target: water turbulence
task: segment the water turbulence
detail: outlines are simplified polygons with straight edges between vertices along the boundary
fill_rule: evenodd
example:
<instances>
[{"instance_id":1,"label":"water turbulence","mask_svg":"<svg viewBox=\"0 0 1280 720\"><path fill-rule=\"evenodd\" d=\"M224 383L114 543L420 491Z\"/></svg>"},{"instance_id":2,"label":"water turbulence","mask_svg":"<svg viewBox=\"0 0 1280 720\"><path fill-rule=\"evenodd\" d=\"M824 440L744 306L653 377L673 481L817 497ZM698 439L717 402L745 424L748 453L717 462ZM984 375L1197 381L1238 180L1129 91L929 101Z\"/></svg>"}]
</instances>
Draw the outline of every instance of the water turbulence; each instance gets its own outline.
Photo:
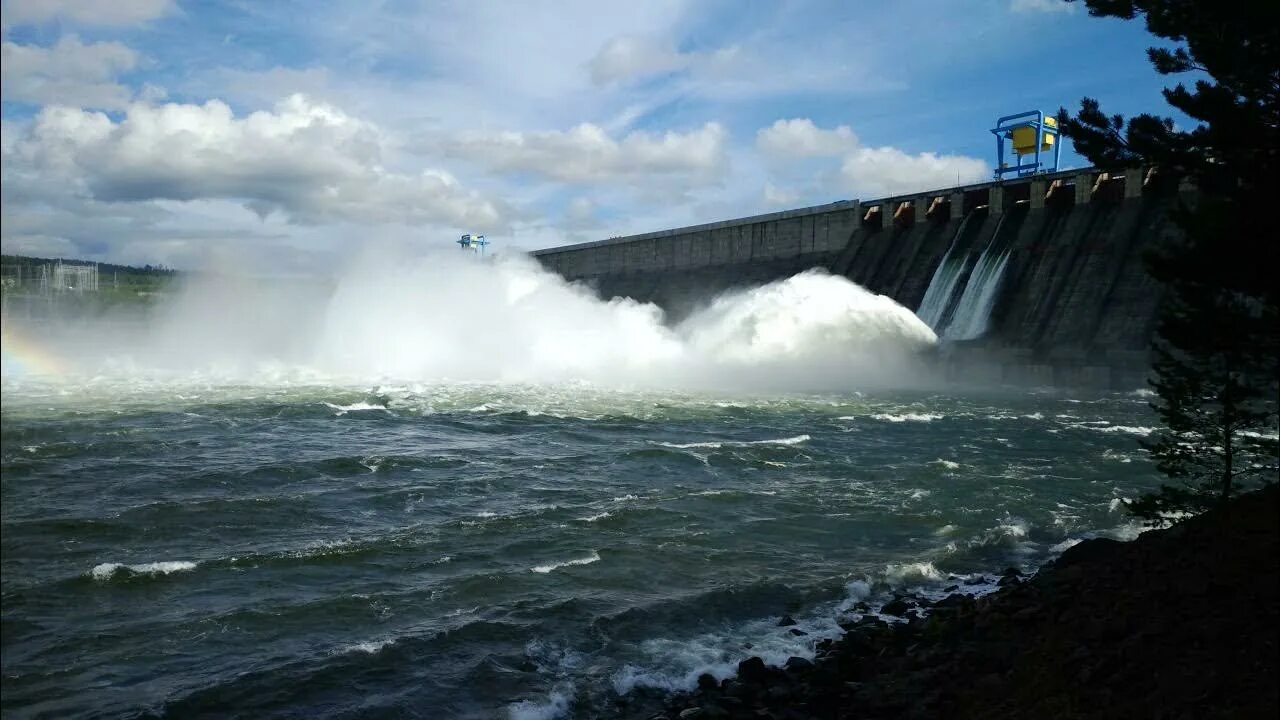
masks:
<instances>
[{"instance_id":1,"label":"water turbulence","mask_svg":"<svg viewBox=\"0 0 1280 720\"><path fill-rule=\"evenodd\" d=\"M936 333L910 311L839 277L816 271L720 296L675 325L654 305L600 298L520 257L490 260L449 255L414 261L369 258L331 281L261 281L211 273L196 276L146 314L5 326L0 481L4 717L117 718L403 716L482 718L598 718L660 702L665 691L694 688L702 672L723 679L751 654L773 664L814 657L819 641L839 634L842 615L873 611L907 588L994 587L981 573L1035 565L1081 537L1132 532L1118 505L1154 480L1132 443L1152 425L1144 396L967 395L904 386L921 379L912 359L936 346ZM1000 250L993 242L976 263L973 287L998 282Z\"/></svg>"},{"instance_id":2,"label":"water turbulence","mask_svg":"<svg viewBox=\"0 0 1280 720\"><path fill-rule=\"evenodd\" d=\"M193 276L174 300L146 322L123 328L81 324L74 335L93 352L80 352L66 343L59 348L82 374L197 374L203 378L232 382L397 379L551 383L573 381L652 386L713 387L765 383L773 387L832 388L914 380L903 364L936 343L936 336L908 310L845 279L812 271L762 287L723 295L672 328L657 306L620 298L601 300L585 286L568 283L523 256L490 261L446 255L411 262L370 259L357 264L332 283L270 283L211 274Z\"/></svg>"}]
</instances>

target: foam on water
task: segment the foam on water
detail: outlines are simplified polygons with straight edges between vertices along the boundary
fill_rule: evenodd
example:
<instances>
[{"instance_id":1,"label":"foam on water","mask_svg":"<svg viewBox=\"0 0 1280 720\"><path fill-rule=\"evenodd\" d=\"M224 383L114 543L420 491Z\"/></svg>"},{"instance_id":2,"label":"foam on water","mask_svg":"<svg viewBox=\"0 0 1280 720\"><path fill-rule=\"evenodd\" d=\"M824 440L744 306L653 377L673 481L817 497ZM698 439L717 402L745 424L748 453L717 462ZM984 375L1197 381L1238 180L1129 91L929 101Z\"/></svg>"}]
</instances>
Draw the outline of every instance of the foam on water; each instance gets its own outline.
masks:
<instances>
[{"instance_id":1,"label":"foam on water","mask_svg":"<svg viewBox=\"0 0 1280 720\"><path fill-rule=\"evenodd\" d=\"M555 690L548 694L547 699L541 702L526 700L511 704L508 709L510 720L553 720L566 716L573 705L575 694L571 688Z\"/></svg>"},{"instance_id":2,"label":"foam on water","mask_svg":"<svg viewBox=\"0 0 1280 720\"><path fill-rule=\"evenodd\" d=\"M559 568L571 566L585 565L597 562L601 559L598 553L593 551L590 556L582 558L574 559L536 566L530 569L533 572L543 574L549 573Z\"/></svg>"},{"instance_id":3,"label":"foam on water","mask_svg":"<svg viewBox=\"0 0 1280 720\"><path fill-rule=\"evenodd\" d=\"M904 413L900 414L878 413L870 416L872 418L878 420L895 423L910 422L930 422L943 418L943 414L931 413ZM858 419L855 417L844 417L843 419Z\"/></svg>"},{"instance_id":4,"label":"foam on water","mask_svg":"<svg viewBox=\"0 0 1280 720\"><path fill-rule=\"evenodd\" d=\"M712 442L676 443L660 442L659 445L676 449L692 449L696 448L717 449L728 447L744 447L762 445L768 445L785 446L796 445L807 442L812 439L809 435L805 434L786 438L751 441L722 441Z\"/></svg>"},{"instance_id":5,"label":"foam on water","mask_svg":"<svg viewBox=\"0 0 1280 720\"><path fill-rule=\"evenodd\" d=\"M198 563L187 561L160 561L156 562L128 565L117 563L102 563L92 568L88 574L94 579L101 581L108 580L122 572L154 576L194 570Z\"/></svg>"}]
</instances>

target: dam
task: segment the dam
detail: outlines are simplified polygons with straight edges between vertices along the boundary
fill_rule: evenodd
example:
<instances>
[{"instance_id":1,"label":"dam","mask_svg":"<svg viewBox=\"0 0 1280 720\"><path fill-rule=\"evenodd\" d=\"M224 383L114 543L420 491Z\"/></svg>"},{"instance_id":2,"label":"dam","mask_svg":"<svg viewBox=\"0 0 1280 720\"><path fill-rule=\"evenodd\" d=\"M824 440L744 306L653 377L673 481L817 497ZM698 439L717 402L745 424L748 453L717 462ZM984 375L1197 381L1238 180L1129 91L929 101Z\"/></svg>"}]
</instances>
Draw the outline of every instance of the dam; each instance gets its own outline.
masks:
<instances>
[{"instance_id":1,"label":"dam","mask_svg":"<svg viewBox=\"0 0 1280 720\"><path fill-rule=\"evenodd\" d=\"M588 284L601 298L624 297L657 304L675 321L726 291L757 286L817 267L845 277L912 310L934 329L942 342L940 357L949 380L975 383L1127 389L1146 387L1148 348L1155 328L1162 287L1145 269L1143 252L1179 233L1168 213L1180 196L1193 192L1189 185L1170 182L1152 168L1132 168L1120 174L1087 167L870 200L852 200L725 221L534 251L539 263L569 280Z\"/></svg>"}]
</instances>

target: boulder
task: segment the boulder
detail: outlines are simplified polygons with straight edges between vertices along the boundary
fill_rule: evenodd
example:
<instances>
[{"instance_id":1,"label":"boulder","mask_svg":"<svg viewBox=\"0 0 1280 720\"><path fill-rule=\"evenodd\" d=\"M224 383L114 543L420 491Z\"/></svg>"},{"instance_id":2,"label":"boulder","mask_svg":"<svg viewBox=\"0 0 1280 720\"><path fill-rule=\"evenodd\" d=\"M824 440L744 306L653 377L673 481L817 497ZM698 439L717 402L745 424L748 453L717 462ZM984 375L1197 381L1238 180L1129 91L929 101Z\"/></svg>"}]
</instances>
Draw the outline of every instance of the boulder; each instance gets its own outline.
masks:
<instances>
[{"instance_id":1,"label":"boulder","mask_svg":"<svg viewBox=\"0 0 1280 720\"><path fill-rule=\"evenodd\" d=\"M767 676L767 669L763 659L757 656L753 656L740 662L738 666L738 676L741 682L754 684L762 682Z\"/></svg>"},{"instance_id":2,"label":"boulder","mask_svg":"<svg viewBox=\"0 0 1280 720\"><path fill-rule=\"evenodd\" d=\"M814 666L813 662L805 658L797 656L792 656L787 661L784 666L787 671L794 672L811 670Z\"/></svg>"}]
</instances>

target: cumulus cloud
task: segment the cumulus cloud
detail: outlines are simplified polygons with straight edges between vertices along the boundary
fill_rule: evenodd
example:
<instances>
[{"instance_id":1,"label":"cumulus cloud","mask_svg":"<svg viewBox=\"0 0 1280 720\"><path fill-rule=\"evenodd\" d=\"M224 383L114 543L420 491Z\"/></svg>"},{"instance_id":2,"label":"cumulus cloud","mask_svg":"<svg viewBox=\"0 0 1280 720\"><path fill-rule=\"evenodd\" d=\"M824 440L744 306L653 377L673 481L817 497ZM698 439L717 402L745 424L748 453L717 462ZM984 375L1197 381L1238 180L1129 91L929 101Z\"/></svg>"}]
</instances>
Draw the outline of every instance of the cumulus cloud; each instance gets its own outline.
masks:
<instances>
[{"instance_id":1,"label":"cumulus cloud","mask_svg":"<svg viewBox=\"0 0 1280 720\"><path fill-rule=\"evenodd\" d=\"M78 193L94 201L116 203L168 200L185 202L212 199L237 200L263 217L278 210L296 222L310 223L352 220L371 222L431 222L489 230L503 228L508 220L501 205L463 188L453 176L436 169L413 174L393 172L383 165L384 134L375 126L297 94L277 104L273 110L236 117L224 102L212 100L202 105L133 103L119 122L102 113L60 106L45 107L35 118L26 134L6 150L6 183L37 176L47 191L52 181L66 193Z\"/></svg>"},{"instance_id":2,"label":"cumulus cloud","mask_svg":"<svg viewBox=\"0 0 1280 720\"><path fill-rule=\"evenodd\" d=\"M763 199L766 206L773 207L794 207L800 200L800 194L792 190L778 187L771 183L766 182L763 193Z\"/></svg>"},{"instance_id":3,"label":"cumulus cloud","mask_svg":"<svg viewBox=\"0 0 1280 720\"><path fill-rule=\"evenodd\" d=\"M110 26L126 26L138 24L161 17L174 9L173 0L5 0L0 16L6 25L38 24L59 20L87 25Z\"/></svg>"},{"instance_id":4,"label":"cumulus cloud","mask_svg":"<svg viewBox=\"0 0 1280 720\"><path fill-rule=\"evenodd\" d=\"M910 154L893 147L859 148L845 157L840 170L840 176L848 187L856 192L874 197L945 187L979 181L990 176L990 166L984 161L974 158L956 155L939 155L929 152Z\"/></svg>"},{"instance_id":5,"label":"cumulus cloud","mask_svg":"<svg viewBox=\"0 0 1280 720\"><path fill-rule=\"evenodd\" d=\"M811 181L816 177L845 191L865 198L923 190L977 181L988 176L991 170L985 161L961 155L941 155L930 152L912 154L893 147L869 147L862 145L852 129L845 125L830 129L820 128L807 118L782 119L757 132L756 149L770 162L774 174L795 179L797 167ZM800 194L783 191L770 182L764 188L765 203L781 206ZM819 161L835 159L840 163L838 170L822 172ZM809 162L785 163L784 160Z\"/></svg>"},{"instance_id":6,"label":"cumulus cloud","mask_svg":"<svg viewBox=\"0 0 1280 720\"><path fill-rule=\"evenodd\" d=\"M1066 13L1074 11L1074 6L1069 4L1063 0L1011 0L1010 9L1014 12Z\"/></svg>"},{"instance_id":7,"label":"cumulus cloud","mask_svg":"<svg viewBox=\"0 0 1280 720\"><path fill-rule=\"evenodd\" d=\"M137 53L125 45L114 42L82 43L78 37L71 35L62 38L50 48L4 41L0 46L0 84L4 101L37 104L63 104L115 110L123 108L131 99L131 90L113 81L115 77L136 67L138 60Z\"/></svg>"},{"instance_id":8,"label":"cumulus cloud","mask_svg":"<svg viewBox=\"0 0 1280 720\"><path fill-rule=\"evenodd\" d=\"M842 125L830 130L818 128L810 119L804 118L778 119L772 126L757 131L756 147L770 159L783 159L825 157L837 157L858 147L858 139L849 126Z\"/></svg>"},{"instance_id":9,"label":"cumulus cloud","mask_svg":"<svg viewBox=\"0 0 1280 720\"><path fill-rule=\"evenodd\" d=\"M444 143L445 152L502 172L526 172L570 183L641 182L658 177L691 185L702 184L715 180L723 170L726 162L726 131L719 123L710 123L687 133L669 131L659 134L635 131L616 141L602 127L589 123L582 123L566 131L465 133Z\"/></svg>"}]
</instances>

